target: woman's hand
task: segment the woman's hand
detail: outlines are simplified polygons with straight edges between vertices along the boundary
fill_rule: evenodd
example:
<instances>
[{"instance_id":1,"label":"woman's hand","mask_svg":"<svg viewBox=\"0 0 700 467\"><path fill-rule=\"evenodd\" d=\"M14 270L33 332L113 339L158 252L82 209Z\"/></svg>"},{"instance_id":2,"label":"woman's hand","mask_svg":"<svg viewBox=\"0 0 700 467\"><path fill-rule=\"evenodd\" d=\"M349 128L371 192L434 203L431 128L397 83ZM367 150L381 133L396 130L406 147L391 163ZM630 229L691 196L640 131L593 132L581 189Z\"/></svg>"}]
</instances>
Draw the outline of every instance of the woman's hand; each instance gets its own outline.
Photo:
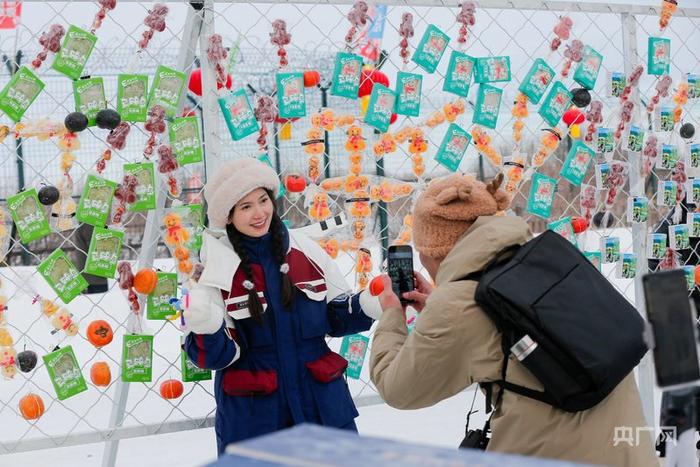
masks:
<instances>
[{"instance_id":1,"label":"woman's hand","mask_svg":"<svg viewBox=\"0 0 700 467\"><path fill-rule=\"evenodd\" d=\"M391 278L387 274L383 274L380 276L383 287L383 291L376 297L379 299L380 305L383 311L385 311L391 308L396 308L403 309L401 302L399 298L393 291Z\"/></svg>"},{"instance_id":2,"label":"woman's hand","mask_svg":"<svg viewBox=\"0 0 700 467\"><path fill-rule=\"evenodd\" d=\"M404 293L403 298L412 302L410 305L419 312L422 311L429 296L432 292L434 288L432 284L423 276L418 271L414 271L414 276L415 288L413 291Z\"/></svg>"}]
</instances>

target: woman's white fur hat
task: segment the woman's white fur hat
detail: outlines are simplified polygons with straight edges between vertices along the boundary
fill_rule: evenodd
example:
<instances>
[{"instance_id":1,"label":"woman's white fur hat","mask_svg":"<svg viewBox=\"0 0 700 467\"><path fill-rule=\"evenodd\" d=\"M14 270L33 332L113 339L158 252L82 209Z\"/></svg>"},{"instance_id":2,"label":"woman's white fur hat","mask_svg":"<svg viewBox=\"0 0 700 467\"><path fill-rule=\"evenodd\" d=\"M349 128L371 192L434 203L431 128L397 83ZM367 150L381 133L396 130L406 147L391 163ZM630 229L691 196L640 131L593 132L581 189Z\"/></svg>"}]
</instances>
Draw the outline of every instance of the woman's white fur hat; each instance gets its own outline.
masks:
<instances>
[{"instance_id":1,"label":"woman's white fur hat","mask_svg":"<svg viewBox=\"0 0 700 467\"><path fill-rule=\"evenodd\" d=\"M215 229L225 229L230 211L241 199L257 188L264 188L271 191L275 198L278 194L280 181L274 170L269 166L255 158L247 157L228 162L216 170L216 174L207 182L204 188L204 196L207 202L207 213L209 220L209 227Z\"/></svg>"}]
</instances>

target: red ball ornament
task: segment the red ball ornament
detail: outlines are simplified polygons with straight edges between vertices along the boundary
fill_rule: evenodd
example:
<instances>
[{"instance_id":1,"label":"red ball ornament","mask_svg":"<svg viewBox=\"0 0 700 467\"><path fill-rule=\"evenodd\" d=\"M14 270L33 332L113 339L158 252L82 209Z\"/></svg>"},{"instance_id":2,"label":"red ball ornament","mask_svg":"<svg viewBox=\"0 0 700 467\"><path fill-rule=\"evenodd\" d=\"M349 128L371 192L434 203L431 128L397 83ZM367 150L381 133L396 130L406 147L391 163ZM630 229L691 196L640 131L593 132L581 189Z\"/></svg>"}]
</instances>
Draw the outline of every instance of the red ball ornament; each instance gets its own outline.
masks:
<instances>
[{"instance_id":1,"label":"red ball ornament","mask_svg":"<svg viewBox=\"0 0 700 467\"><path fill-rule=\"evenodd\" d=\"M397 114L393 113L392 114L390 118L390 124L392 124L396 121L398 117Z\"/></svg>"},{"instance_id":2,"label":"red ball ornament","mask_svg":"<svg viewBox=\"0 0 700 467\"><path fill-rule=\"evenodd\" d=\"M303 75L304 82L304 86L308 88L308 87L312 87L316 86L320 84L320 73L314 69L309 71L305 71Z\"/></svg>"},{"instance_id":3,"label":"red ball ornament","mask_svg":"<svg viewBox=\"0 0 700 467\"><path fill-rule=\"evenodd\" d=\"M582 124L585 120L585 115L581 111L576 108L572 108L563 113L562 119L567 126L570 126L574 124Z\"/></svg>"},{"instance_id":4,"label":"red ball ornament","mask_svg":"<svg viewBox=\"0 0 700 467\"><path fill-rule=\"evenodd\" d=\"M192 92L198 96L202 96L202 87L201 68L198 68L191 71L188 83L188 89ZM232 84L232 75L228 73L226 83L226 88L231 90ZM222 88L222 84L217 82L217 88L220 89Z\"/></svg>"},{"instance_id":5,"label":"red ball ornament","mask_svg":"<svg viewBox=\"0 0 700 467\"><path fill-rule=\"evenodd\" d=\"M576 216L571 218L571 222L573 229L576 234L579 234L587 230L589 226L589 221L584 217L580 217Z\"/></svg>"},{"instance_id":6,"label":"red ball ornament","mask_svg":"<svg viewBox=\"0 0 700 467\"><path fill-rule=\"evenodd\" d=\"M389 79L387 75L379 70L373 68L365 67L361 72L360 85L358 91L358 97L363 97L371 94L373 86L376 82L387 87L390 87Z\"/></svg>"},{"instance_id":7,"label":"red ball ornament","mask_svg":"<svg viewBox=\"0 0 700 467\"><path fill-rule=\"evenodd\" d=\"M301 193L305 191L306 185L306 180L302 177L298 175L288 175L285 180L285 185L287 190L292 193Z\"/></svg>"}]
</instances>

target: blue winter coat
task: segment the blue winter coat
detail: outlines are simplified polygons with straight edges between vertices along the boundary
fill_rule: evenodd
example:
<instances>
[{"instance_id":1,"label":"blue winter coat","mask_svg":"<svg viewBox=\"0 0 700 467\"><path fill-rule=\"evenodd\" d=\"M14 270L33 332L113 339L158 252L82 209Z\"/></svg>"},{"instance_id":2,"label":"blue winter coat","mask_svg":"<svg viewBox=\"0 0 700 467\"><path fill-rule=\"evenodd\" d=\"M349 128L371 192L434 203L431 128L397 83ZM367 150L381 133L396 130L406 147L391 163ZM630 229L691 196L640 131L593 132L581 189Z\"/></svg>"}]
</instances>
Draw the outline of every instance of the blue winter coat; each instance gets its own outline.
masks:
<instances>
[{"instance_id":1,"label":"blue winter coat","mask_svg":"<svg viewBox=\"0 0 700 467\"><path fill-rule=\"evenodd\" d=\"M289 276L296 288L291 310L282 306L280 265L274 260L270 234L258 239L246 237L244 241L253 270L255 289L265 309L263 326L253 322L247 309L248 293L241 283L246 279L238 259L225 236L217 239L206 233L204 249L210 251L198 287L207 289L209 298L193 293L192 307L196 307L195 298L199 297L202 305L226 310L222 326L211 334L187 334L184 350L197 367L215 370L216 430L218 451L221 455L228 444L279 430L299 423L308 422L356 431L354 420L358 415L343 375L343 360L329 350L325 336L339 337L368 330L374 321L360 307L360 293L353 296L339 293L348 287L333 261L310 239L289 232L285 229L284 236L288 251ZM222 268L230 269L235 268L229 287L224 287L232 272L225 273Z\"/></svg>"}]
</instances>

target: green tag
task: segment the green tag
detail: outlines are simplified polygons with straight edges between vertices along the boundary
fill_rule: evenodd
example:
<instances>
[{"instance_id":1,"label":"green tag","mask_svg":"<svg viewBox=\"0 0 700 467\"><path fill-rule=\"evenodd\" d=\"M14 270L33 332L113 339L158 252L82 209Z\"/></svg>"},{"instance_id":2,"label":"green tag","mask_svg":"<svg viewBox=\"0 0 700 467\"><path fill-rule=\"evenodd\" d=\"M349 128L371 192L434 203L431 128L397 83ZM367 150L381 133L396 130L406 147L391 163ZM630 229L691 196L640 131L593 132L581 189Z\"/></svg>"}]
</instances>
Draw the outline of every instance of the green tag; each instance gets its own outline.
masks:
<instances>
[{"instance_id":1,"label":"green tag","mask_svg":"<svg viewBox=\"0 0 700 467\"><path fill-rule=\"evenodd\" d=\"M469 144L471 137L469 133L457 125L453 123L450 124L436 156L434 157L437 162L453 172L457 171Z\"/></svg>"},{"instance_id":2,"label":"green tag","mask_svg":"<svg viewBox=\"0 0 700 467\"><path fill-rule=\"evenodd\" d=\"M679 160L679 156L678 149L675 145L663 144L661 157L658 161L659 165L656 167L658 168L670 170L675 168Z\"/></svg>"},{"instance_id":3,"label":"green tag","mask_svg":"<svg viewBox=\"0 0 700 467\"><path fill-rule=\"evenodd\" d=\"M277 99L280 118L298 118L306 115L306 108L305 91L303 73L297 72L291 73L279 73L276 75L277 93Z\"/></svg>"},{"instance_id":4,"label":"green tag","mask_svg":"<svg viewBox=\"0 0 700 467\"><path fill-rule=\"evenodd\" d=\"M578 248L577 240L571 221L571 217L565 217L557 221L552 222L547 225L548 229L553 231L560 235L571 243Z\"/></svg>"},{"instance_id":5,"label":"green tag","mask_svg":"<svg viewBox=\"0 0 700 467\"><path fill-rule=\"evenodd\" d=\"M597 153L608 153L613 151L614 147L614 141L613 132L608 128L601 128L603 127L597 129Z\"/></svg>"},{"instance_id":6,"label":"green tag","mask_svg":"<svg viewBox=\"0 0 700 467\"><path fill-rule=\"evenodd\" d=\"M224 97L219 98L218 101L233 141L237 141L258 131L259 127L258 123L255 117L244 89L241 89L233 93L229 93Z\"/></svg>"},{"instance_id":7,"label":"green tag","mask_svg":"<svg viewBox=\"0 0 700 467\"><path fill-rule=\"evenodd\" d=\"M211 370L198 368L188 357L184 350L181 353L181 362L182 382L192 382L210 380L212 379L212 374Z\"/></svg>"},{"instance_id":8,"label":"green tag","mask_svg":"<svg viewBox=\"0 0 700 467\"><path fill-rule=\"evenodd\" d=\"M133 212L152 210L156 208L155 168L152 162L140 163L124 164L124 173L134 175L138 181L136 188L137 200L135 203L131 204L129 210Z\"/></svg>"},{"instance_id":9,"label":"green tag","mask_svg":"<svg viewBox=\"0 0 700 467\"><path fill-rule=\"evenodd\" d=\"M263 162L270 167L274 169L274 167L267 153L264 153L260 155L259 154L258 159ZM282 198L286 193L286 188L280 179L279 192L276 199L278 199Z\"/></svg>"},{"instance_id":10,"label":"green tag","mask_svg":"<svg viewBox=\"0 0 700 467\"><path fill-rule=\"evenodd\" d=\"M689 265L685 265L687 266L683 266L684 273L686 278L687 288L689 291L694 289L696 284L695 283L695 266Z\"/></svg>"},{"instance_id":11,"label":"green tag","mask_svg":"<svg viewBox=\"0 0 700 467\"><path fill-rule=\"evenodd\" d=\"M556 81L540 107L538 112L547 123L552 127L557 126L564 112L570 107L572 95L564 85L560 81Z\"/></svg>"},{"instance_id":12,"label":"green tag","mask_svg":"<svg viewBox=\"0 0 700 467\"><path fill-rule=\"evenodd\" d=\"M649 211L649 199L643 196L635 197L637 196L628 198L628 212L627 216L628 222L635 223L640 223L648 221Z\"/></svg>"},{"instance_id":13,"label":"green tag","mask_svg":"<svg viewBox=\"0 0 700 467\"><path fill-rule=\"evenodd\" d=\"M168 317L173 315L177 312L170 303L171 298L177 297L177 273L168 273L159 271L157 274L157 284L154 290L147 298L147 319L162 320Z\"/></svg>"},{"instance_id":14,"label":"green tag","mask_svg":"<svg viewBox=\"0 0 700 467\"><path fill-rule=\"evenodd\" d=\"M669 234L670 248L676 251L690 248L689 239L689 228L687 224L669 225Z\"/></svg>"},{"instance_id":15,"label":"green tag","mask_svg":"<svg viewBox=\"0 0 700 467\"><path fill-rule=\"evenodd\" d=\"M700 144L696 143L690 145L689 155L690 167L693 168L700 168Z\"/></svg>"},{"instance_id":16,"label":"green tag","mask_svg":"<svg viewBox=\"0 0 700 467\"><path fill-rule=\"evenodd\" d=\"M19 122L26 111L44 88L45 84L25 66L22 66L12 77L0 93L0 109L11 119L15 122Z\"/></svg>"},{"instance_id":17,"label":"green tag","mask_svg":"<svg viewBox=\"0 0 700 467\"><path fill-rule=\"evenodd\" d=\"M395 111L397 114L411 116L415 117L419 116L420 110L422 87L422 75L418 74L409 73L398 71L397 76L396 101Z\"/></svg>"},{"instance_id":18,"label":"green tag","mask_svg":"<svg viewBox=\"0 0 700 467\"><path fill-rule=\"evenodd\" d=\"M497 121L499 113L500 105L503 91L501 89L488 84L480 84L474 113L472 123L479 124L492 129L496 128Z\"/></svg>"},{"instance_id":19,"label":"green tag","mask_svg":"<svg viewBox=\"0 0 700 467\"><path fill-rule=\"evenodd\" d=\"M628 143L627 147L630 152L641 152L642 149L645 132L642 128L632 125L628 137Z\"/></svg>"},{"instance_id":20,"label":"green tag","mask_svg":"<svg viewBox=\"0 0 700 467\"><path fill-rule=\"evenodd\" d=\"M586 251L582 254L600 271L601 271L602 263L602 253L599 251Z\"/></svg>"},{"instance_id":21,"label":"green tag","mask_svg":"<svg viewBox=\"0 0 700 467\"><path fill-rule=\"evenodd\" d=\"M557 187L557 183L556 179L547 176L539 173L534 173L532 180L527 207L527 211L542 218L547 219L550 217L555 194Z\"/></svg>"},{"instance_id":22,"label":"green tag","mask_svg":"<svg viewBox=\"0 0 700 467\"><path fill-rule=\"evenodd\" d=\"M689 99L693 99L700 98L700 77L695 74L687 74L687 80L689 88L688 91L688 95Z\"/></svg>"},{"instance_id":23,"label":"green tag","mask_svg":"<svg viewBox=\"0 0 700 467\"><path fill-rule=\"evenodd\" d=\"M7 207L16 226L22 242L27 243L44 237L50 234L51 230L44 210L39 203L36 190L33 188L11 196L7 199Z\"/></svg>"},{"instance_id":24,"label":"green tag","mask_svg":"<svg viewBox=\"0 0 700 467\"><path fill-rule=\"evenodd\" d=\"M189 240L185 245L186 248L191 251L200 251L202 244L202 236L204 229L204 215L203 206L200 204L192 204L186 205L172 207L165 212L174 212L181 216L183 225L187 225L189 230L192 234Z\"/></svg>"},{"instance_id":25,"label":"green tag","mask_svg":"<svg viewBox=\"0 0 700 467\"><path fill-rule=\"evenodd\" d=\"M563 165L560 173L561 177L565 179L576 186L580 186L583 181L591 162L595 157L595 152L581 141L576 141L572 146Z\"/></svg>"},{"instance_id":26,"label":"green tag","mask_svg":"<svg viewBox=\"0 0 700 467\"><path fill-rule=\"evenodd\" d=\"M81 371L80 366L73 351L72 347L69 345L42 357L49 374L49 376L59 400L64 400L87 390L88 388Z\"/></svg>"},{"instance_id":27,"label":"green tag","mask_svg":"<svg viewBox=\"0 0 700 467\"><path fill-rule=\"evenodd\" d=\"M201 162L203 158L202 143L200 135L198 118L195 115L188 117L177 117L168 124L170 143L173 150L177 158L179 165L183 165Z\"/></svg>"},{"instance_id":28,"label":"green tag","mask_svg":"<svg viewBox=\"0 0 700 467\"><path fill-rule=\"evenodd\" d=\"M46 258L37 268L40 273L64 303L68 304L84 290L88 287L88 284L76 267L70 260L63 250L59 248Z\"/></svg>"},{"instance_id":29,"label":"green tag","mask_svg":"<svg viewBox=\"0 0 700 467\"><path fill-rule=\"evenodd\" d=\"M518 89L521 92L526 95L533 104L537 105L556 75L556 72L542 59L538 57L534 62Z\"/></svg>"},{"instance_id":30,"label":"green tag","mask_svg":"<svg viewBox=\"0 0 700 467\"><path fill-rule=\"evenodd\" d=\"M76 111L83 113L88 117L88 125L93 127L96 123L96 115L101 110L107 108L107 104L104 87L103 78L97 76L96 78L84 79L73 82L73 88Z\"/></svg>"},{"instance_id":31,"label":"green tag","mask_svg":"<svg viewBox=\"0 0 700 467\"><path fill-rule=\"evenodd\" d=\"M651 75L662 75L669 74L670 70L670 56L671 42L668 38L648 37L648 50L647 73Z\"/></svg>"},{"instance_id":32,"label":"green tag","mask_svg":"<svg viewBox=\"0 0 700 467\"><path fill-rule=\"evenodd\" d=\"M364 119L364 123L373 127L384 134L389 128L391 116L395 107L396 95L394 91L381 84L375 83L372 88L372 92L366 113Z\"/></svg>"},{"instance_id":33,"label":"green tag","mask_svg":"<svg viewBox=\"0 0 700 467\"><path fill-rule=\"evenodd\" d=\"M649 253L650 258L657 259L663 259L666 251L667 245L667 235L662 233L654 233L650 234L648 243Z\"/></svg>"},{"instance_id":34,"label":"green tag","mask_svg":"<svg viewBox=\"0 0 700 467\"><path fill-rule=\"evenodd\" d=\"M593 89L597 80L602 63L603 57L602 55L590 46L585 45L582 54L582 58L577 67L573 79L583 87L589 90Z\"/></svg>"},{"instance_id":35,"label":"green tag","mask_svg":"<svg viewBox=\"0 0 700 467\"><path fill-rule=\"evenodd\" d=\"M121 378L123 382L150 382L152 378L153 335L124 335L122 358L122 374Z\"/></svg>"},{"instance_id":36,"label":"green tag","mask_svg":"<svg viewBox=\"0 0 700 467\"><path fill-rule=\"evenodd\" d=\"M490 57L481 57L476 59L475 82L480 83L510 81L511 79L510 62L510 56L492 56Z\"/></svg>"},{"instance_id":37,"label":"green tag","mask_svg":"<svg viewBox=\"0 0 700 467\"><path fill-rule=\"evenodd\" d=\"M359 334L355 334L343 337L340 351L340 355L348 361L348 366L346 370L347 377L354 379L359 379L368 347L369 339L363 335Z\"/></svg>"},{"instance_id":38,"label":"green tag","mask_svg":"<svg viewBox=\"0 0 700 467\"><path fill-rule=\"evenodd\" d=\"M467 97L474 67L476 63L476 59L462 52L453 51L450 56L449 64L443 85L443 90L462 97Z\"/></svg>"},{"instance_id":39,"label":"green tag","mask_svg":"<svg viewBox=\"0 0 700 467\"><path fill-rule=\"evenodd\" d=\"M181 72L159 64L156 70L152 86L149 93L148 110L155 105L159 105L163 107L168 117L174 117L177 111L186 80L185 74Z\"/></svg>"},{"instance_id":40,"label":"green tag","mask_svg":"<svg viewBox=\"0 0 700 467\"><path fill-rule=\"evenodd\" d=\"M617 262L620 258L620 241L619 237L602 237L601 242L602 250L605 252L604 257L604 263L613 263Z\"/></svg>"},{"instance_id":41,"label":"green tag","mask_svg":"<svg viewBox=\"0 0 700 467\"><path fill-rule=\"evenodd\" d=\"M361 76L362 64L362 57L354 54L344 52L340 52L336 54L334 71L331 89L331 94L335 96L344 97L357 100Z\"/></svg>"},{"instance_id":42,"label":"green tag","mask_svg":"<svg viewBox=\"0 0 700 467\"><path fill-rule=\"evenodd\" d=\"M665 206L675 206L676 202L677 193L678 187L675 181L669 180L661 180L659 184L657 192L657 204Z\"/></svg>"},{"instance_id":43,"label":"green tag","mask_svg":"<svg viewBox=\"0 0 700 467\"><path fill-rule=\"evenodd\" d=\"M626 74L618 72L613 72L611 75L611 95L615 97L619 97L621 96L626 85Z\"/></svg>"},{"instance_id":44,"label":"green tag","mask_svg":"<svg viewBox=\"0 0 700 467\"><path fill-rule=\"evenodd\" d=\"M66 34L61 48L55 57L52 67L55 70L74 80L78 80L81 76L83 69L91 54L97 40L96 36L71 24Z\"/></svg>"},{"instance_id":45,"label":"green tag","mask_svg":"<svg viewBox=\"0 0 700 467\"><path fill-rule=\"evenodd\" d=\"M689 229L689 235L692 237L700 237L700 213L694 212L689 212L687 218Z\"/></svg>"},{"instance_id":46,"label":"green tag","mask_svg":"<svg viewBox=\"0 0 700 467\"><path fill-rule=\"evenodd\" d=\"M120 231L107 229L95 226L89 247L84 272L92 275L109 278L114 278L118 260L121 255L121 248L124 237L124 233Z\"/></svg>"},{"instance_id":47,"label":"green tag","mask_svg":"<svg viewBox=\"0 0 700 467\"><path fill-rule=\"evenodd\" d=\"M608 182L611 171L610 164L606 163L596 164L596 186L598 190L606 190L610 188Z\"/></svg>"},{"instance_id":48,"label":"green tag","mask_svg":"<svg viewBox=\"0 0 700 467\"><path fill-rule=\"evenodd\" d=\"M117 105L117 111L120 115L123 121L132 122L145 122L147 119L148 105L147 107L148 76L137 74L118 74Z\"/></svg>"},{"instance_id":49,"label":"green tag","mask_svg":"<svg viewBox=\"0 0 700 467\"><path fill-rule=\"evenodd\" d=\"M99 227L107 225L109 216L111 211L113 197L118 184L94 175L88 175L79 204L76 215L79 222L88 224Z\"/></svg>"},{"instance_id":50,"label":"green tag","mask_svg":"<svg viewBox=\"0 0 700 467\"><path fill-rule=\"evenodd\" d=\"M412 57L412 61L429 73L433 73L436 69L446 49L449 42L449 36L434 25L430 24L426 30Z\"/></svg>"},{"instance_id":51,"label":"green tag","mask_svg":"<svg viewBox=\"0 0 700 467\"><path fill-rule=\"evenodd\" d=\"M673 131L675 124L673 114L673 108L663 106L660 110L660 131Z\"/></svg>"},{"instance_id":52,"label":"green tag","mask_svg":"<svg viewBox=\"0 0 700 467\"><path fill-rule=\"evenodd\" d=\"M626 253L622 255L622 262L621 266L620 277L626 279L631 279L636 277L637 267L637 256L632 253Z\"/></svg>"}]
</instances>

